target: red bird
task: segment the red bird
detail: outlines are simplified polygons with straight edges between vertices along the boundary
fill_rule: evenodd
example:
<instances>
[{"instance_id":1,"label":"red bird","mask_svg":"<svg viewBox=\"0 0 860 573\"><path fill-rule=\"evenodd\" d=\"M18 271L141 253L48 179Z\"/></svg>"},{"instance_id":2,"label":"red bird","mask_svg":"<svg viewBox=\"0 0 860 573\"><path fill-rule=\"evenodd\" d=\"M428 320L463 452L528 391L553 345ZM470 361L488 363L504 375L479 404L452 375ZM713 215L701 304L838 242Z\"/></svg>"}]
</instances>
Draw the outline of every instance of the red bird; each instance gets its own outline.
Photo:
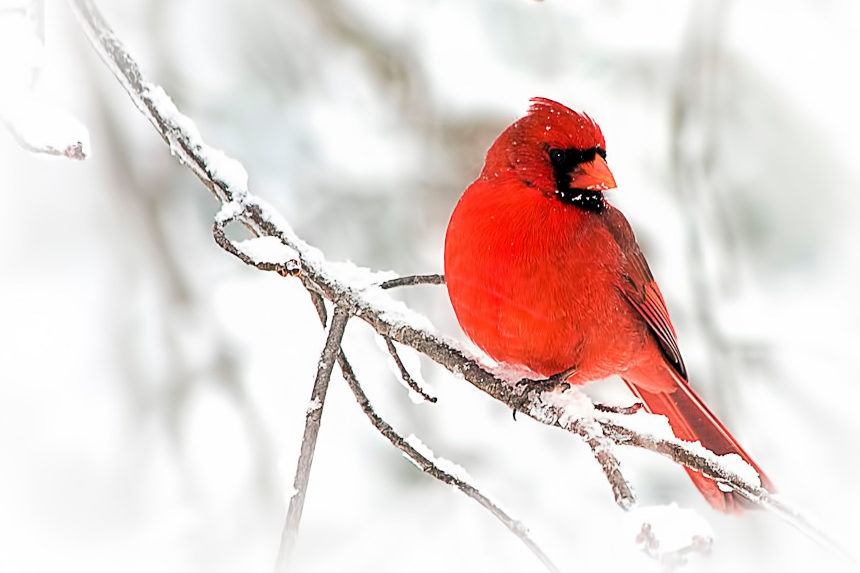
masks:
<instances>
[{"instance_id":1,"label":"red bird","mask_svg":"<svg viewBox=\"0 0 860 573\"><path fill-rule=\"evenodd\" d=\"M560 380L576 385L618 374L651 413L666 415L677 438L698 442L717 454L737 453L759 473L764 487L772 491L771 482L691 388L664 300L625 216L606 201L603 191L617 186L606 162L606 145L599 126L590 118L549 99L534 98L527 115L504 130L489 149L481 176L465 190L451 217L445 240L445 275L450 299L462 329L480 347L497 361L525 366L547 379L547 387ZM739 494L721 490L713 480L688 469L692 481L713 507L735 514L748 502Z\"/></svg>"}]
</instances>

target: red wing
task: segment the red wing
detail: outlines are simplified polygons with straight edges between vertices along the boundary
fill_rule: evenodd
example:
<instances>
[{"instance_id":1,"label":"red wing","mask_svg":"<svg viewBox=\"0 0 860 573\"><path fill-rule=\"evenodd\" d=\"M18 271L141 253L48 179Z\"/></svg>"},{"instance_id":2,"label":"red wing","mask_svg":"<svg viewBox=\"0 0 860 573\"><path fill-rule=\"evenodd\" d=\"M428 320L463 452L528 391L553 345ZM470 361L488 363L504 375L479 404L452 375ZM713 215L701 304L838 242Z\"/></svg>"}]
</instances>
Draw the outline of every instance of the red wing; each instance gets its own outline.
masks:
<instances>
[{"instance_id":1,"label":"red wing","mask_svg":"<svg viewBox=\"0 0 860 573\"><path fill-rule=\"evenodd\" d=\"M622 281L618 286L625 297L645 321L655 336L665 357L683 379L687 380L687 374L665 303L646 261L638 245L628 222L620 212L610 206L606 213L606 224L625 256Z\"/></svg>"},{"instance_id":2,"label":"red wing","mask_svg":"<svg viewBox=\"0 0 860 573\"><path fill-rule=\"evenodd\" d=\"M662 295L648 268L643 256L637 249L636 257L642 261L635 266L644 266L644 274L640 276L634 276L626 275L627 288L622 288L622 292L633 307L644 319L656 337L665 356L684 380L688 379L686 369L678 346L675 332L670 320Z\"/></svg>"}]
</instances>

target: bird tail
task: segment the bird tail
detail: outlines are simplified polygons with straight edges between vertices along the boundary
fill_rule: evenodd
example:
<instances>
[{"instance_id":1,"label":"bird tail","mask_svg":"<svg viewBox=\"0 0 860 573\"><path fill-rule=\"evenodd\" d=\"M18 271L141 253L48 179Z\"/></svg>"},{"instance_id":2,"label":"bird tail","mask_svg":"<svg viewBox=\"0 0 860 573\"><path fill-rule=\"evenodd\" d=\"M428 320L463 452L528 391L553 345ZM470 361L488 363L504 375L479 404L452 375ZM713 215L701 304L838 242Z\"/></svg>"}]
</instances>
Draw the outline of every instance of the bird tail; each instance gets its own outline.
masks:
<instances>
[{"instance_id":1,"label":"bird tail","mask_svg":"<svg viewBox=\"0 0 860 573\"><path fill-rule=\"evenodd\" d=\"M713 413L707 407L686 381L676 380L676 387L674 391L656 393L645 390L625 380L629 388L644 402L646 410L652 413L666 416L676 437L683 440L693 442L698 441L707 449L719 455L733 453L738 455L758 473L763 487L770 491L774 491L773 484ZM755 507L745 497L733 491L723 491L715 481L698 472L685 467L693 483L711 505L717 509L727 513L739 514L746 508Z\"/></svg>"}]
</instances>

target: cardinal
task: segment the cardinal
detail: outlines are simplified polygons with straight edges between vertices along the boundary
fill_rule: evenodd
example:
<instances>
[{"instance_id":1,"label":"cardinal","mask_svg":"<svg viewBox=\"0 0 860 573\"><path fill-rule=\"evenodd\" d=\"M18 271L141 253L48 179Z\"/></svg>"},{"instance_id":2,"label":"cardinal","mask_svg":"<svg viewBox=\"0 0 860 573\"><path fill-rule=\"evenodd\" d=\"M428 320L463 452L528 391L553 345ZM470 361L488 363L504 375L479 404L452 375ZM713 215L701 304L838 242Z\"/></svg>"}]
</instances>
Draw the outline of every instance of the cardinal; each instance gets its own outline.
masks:
<instances>
[{"instance_id":1,"label":"cardinal","mask_svg":"<svg viewBox=\"0 0 860 573\"><path fill-rule=\"evenodd\" d=\"M758 472L764 488L772 490L773 484L692 389L665 302L625 216L608 202L603 192L617 186L606 160L606 144L598 124L589 117L546 98L533 98L527 115L506 128L490 147L480 177L466 189L453 211L445 237L444 270L449 296L459 324L472 341L497 361L523 366L547 379L536 381L548 390L561 383L581 384L618 374L650 413L666 416L677 438L700 443L716 454L737 454ZM739 513L750 503L738 493L722 489L711 479L686 467L694 484L713 507L728 513Z\"/></svg>"}]
</instances>

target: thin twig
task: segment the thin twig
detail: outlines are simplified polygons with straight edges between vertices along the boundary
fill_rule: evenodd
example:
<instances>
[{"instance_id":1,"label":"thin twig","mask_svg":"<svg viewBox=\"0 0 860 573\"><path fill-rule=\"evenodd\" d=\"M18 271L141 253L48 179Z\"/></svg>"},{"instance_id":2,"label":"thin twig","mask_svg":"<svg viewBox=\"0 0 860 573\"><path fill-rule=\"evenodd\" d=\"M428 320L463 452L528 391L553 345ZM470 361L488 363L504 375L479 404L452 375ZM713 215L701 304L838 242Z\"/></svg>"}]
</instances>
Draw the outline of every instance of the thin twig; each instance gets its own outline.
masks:
<instances>
[{"instance_id":1,"label":"thin twig","mask_svg":"<svg viewBox=\"0 0 860 573\"><path fill-rule=\"evenodd\" d=\"M441 285L445 284L445 280L444 275L438 274L429 274L425 275L412 275L404 276L388 280L378 285L383 289L388 289L406 286L425 285Z\"/></svg>"},{"instance_id":2,"label":"thin twig","mask_svg":"<svg viewBox=\"0 0 860 573\"><path fill-rule=\"evenodd\" d=\"M0 117L0 122L8 131L20 148L31 153L62 157L78 160L83 160L87 158L89 145L86 138L85 128L69 115L59 115L57 110L46 105L38 105L30 102L25 113ZM40 130L45 129L40 125L47 121L43 118L48 114L52 114L60 121L67 123L74 122L78 130L77 134L83 136L77 138L72 135L61 139L54 136L54 142L44 139L34 138L32 134L37 133L41 136ZM37 121L36 116L41 116Z\"/></svg>"},{"instance_id":3,"label":"thin twig","mask_svg":"<svg viewBox=\"0 0 860 573\"><path fill-rule=\"evenodd\" d=\"M433 403L437 403L437 397L429 395L423 388L421 388L411 375L403 363L396 348L390 338L384 338L386 344L389 352L400 372L401 377L404 383L408 384L408 387L418 394L425 400Z\"/></svg>"},{"instance_id":4,"label":"thin twig","mask_svg":"<svg viewBox=\"0 0 860 573\"><path fill-rule=\"evenodd\" d=\"M338 362L343 377L349 386L362 410L373 425L391 444L405 454L423 471L441 482L452 485L471 498L491 513L531 551L551 573L561 573L558 568L530 536L526 527L508 514L474 486L442 469L434 461L420 452L413 446L376 412L360 384L354 371L343 350L339 349ZM323 299L319 294L310 292L321 322L325 323L325 317Z\"/></svg>"},{"instance_id":5,"label":"thin twig","mask_svg":"<svg viewBox=\"0 0 860 573\"><path fill-rule=\"evenodd\" d=\"M276 272L282 276L298 276L301 271L299 261L295 259L290 259L282 263L280 262L256 261L249 256L235 245L225 234L225 227L239 217L240 213L236 213L214 218L212 234L217 244L223 249L238 258L247 265L253 266L261 270Z\"/></svg>"},{"instance_id":6,"label":"thin twig","mask_svg":"<svg viewBox=\"0 0 860 573\"><path fill-rule=\"evenodd\" d=\"M594 403L595 410L606 413L611 413L623 415L632 415L640 411L644 406L641 402L637 402L629 406L620 406L598 403Z\"/></svg>"},{"instance_id":7,"label":"thin twig","mask_svg":"<svg viewBox=\"0 0 860 573\"><path fill-rule=\"evenodd\" d=\"M163 102L157 97L158 93L145 79L139 66L107 23L100 11L92 0L69 0L69 4L76 15L88 38L98 54L123 87L135 105L153 125L159 134L170 146L173 153L224 203L231 201L242 191L211 168L200 145L187 130L185 125L180 125L181 118L160 108Z\"/></svg>"},{"instance_id":8,"label":"thin twig","mask_svg":"<svg viewBox=\"0 0 860 573\"><path fill-rule=\"evenodd\" d=\"M620 464L613 451L613 442L605 436L601 427L592 417L577 421L572 428L589 446L595 458L600 465L611 487L615 501L623 509L628 511L636 506L636 497L632 487L621 471Z\"/></svg>"},{"instance_id":9,"label":"thin twig","mask_svg":"<svg viewBox=\"0 0 860 573\"><path fill-rule=\"evenodd\" d=\"M0 126L6 129L21 148L31 153L83 160L89 155L89 133L85 126L69 112L52 103L50 99L44 100L37 96L37 86L45 59L42 53L45 49L45 17L44 0L22 0L18 5L14 3L1 7L4 18L4 34L10 35L9 26L18 28L23 39L14 46L3 46L3 56L6 61L18 60L29 68L29 77L1 70L2 82L0 104ZM5 83L9 81L9 90Z\"/></svg>"},{"instance_id":10,"label":"thin twig","mask_svg":"<svg viewBox=\"0 0 860 573\"><path fill-rule=\"evenodd\" d=\"M300 523L324 405L327 391L334 364L338 357L340 346L349 317L348 311L341 307L335 307L324 348L321 354L306 416L304 433L293 486L294 492L290 501L281 537L281 541L275 569L276 573L286 573L294 547Z\"/></svg>"},{"instance_id":11,"label":"thin twig","mask_svg":"<svg viewBox=\"0 0 860 573\"><path fill-rule=\"evenodd\" d=\"M615 443L604 433L600 423L589 411L596 413L598 409L585 394L577 388L568 386L565 390L527 391L526 396L531 402L532 406L524 411L530 416L546 424L560 427L578 436L588 445L599 464L611 488L617 505L626 512L635 508L637 503L633 488L622 473L620 463L613 451ZM534 406L537 401L540 406Z\"/></svg>"}]
</instances>

